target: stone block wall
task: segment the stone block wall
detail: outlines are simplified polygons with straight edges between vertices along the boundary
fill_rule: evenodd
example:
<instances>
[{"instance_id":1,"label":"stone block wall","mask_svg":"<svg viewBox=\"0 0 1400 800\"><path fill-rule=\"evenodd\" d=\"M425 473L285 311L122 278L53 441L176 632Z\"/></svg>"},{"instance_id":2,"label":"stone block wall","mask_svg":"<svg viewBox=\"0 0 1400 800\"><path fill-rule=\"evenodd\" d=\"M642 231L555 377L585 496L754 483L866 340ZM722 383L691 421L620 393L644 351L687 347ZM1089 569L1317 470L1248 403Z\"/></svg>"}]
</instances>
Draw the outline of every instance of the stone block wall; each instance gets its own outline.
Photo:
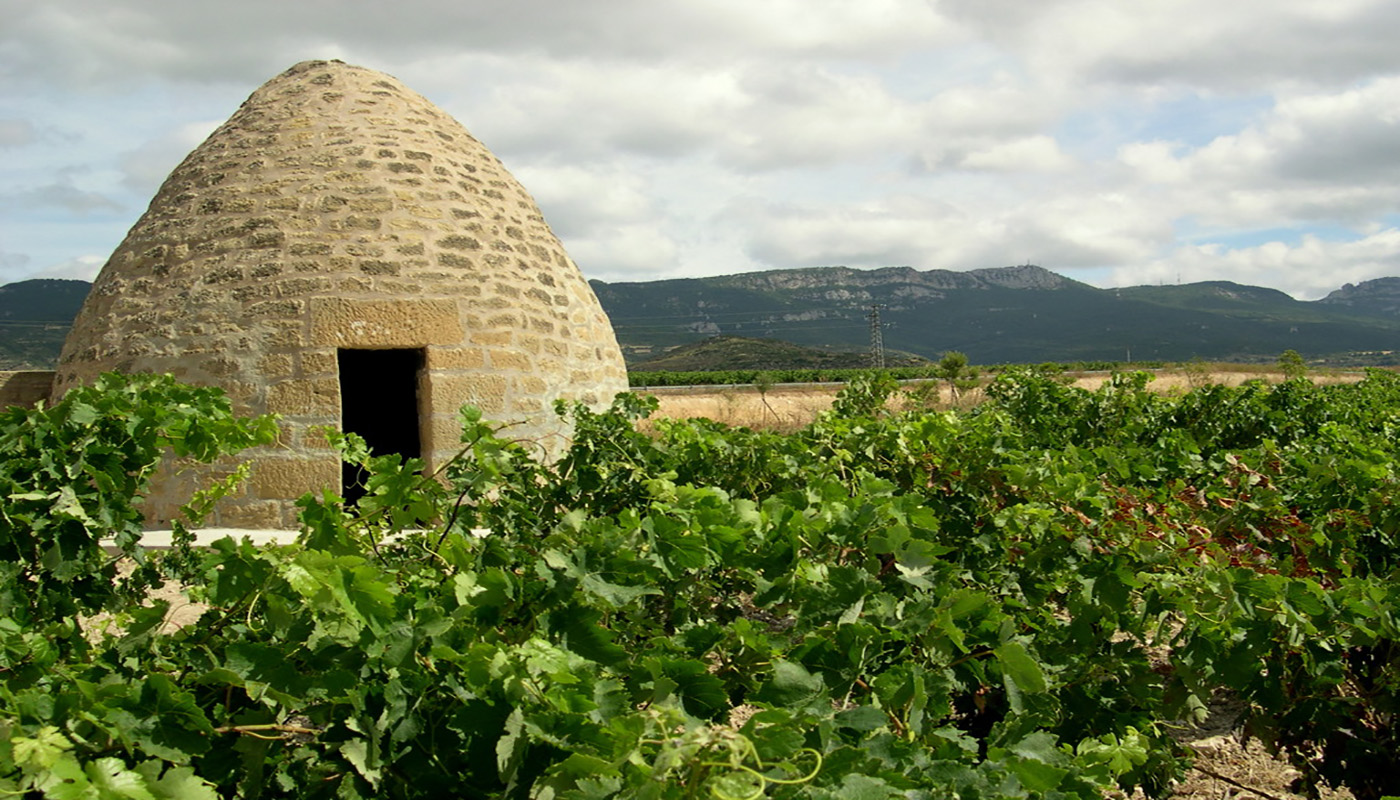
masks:
<instances>
[{"instance_id":1,"label":"stone block wall","mask_svg":"<svg viewBox=\"0 0 1400 800\"><path fill-rule=\"evenodd\" d=\"M52 393L55 375L52 371L26 370L28 371L0 371L0 408L21 407L29 408L41 401L48 402Z\"/></svg>"}]
</instances>

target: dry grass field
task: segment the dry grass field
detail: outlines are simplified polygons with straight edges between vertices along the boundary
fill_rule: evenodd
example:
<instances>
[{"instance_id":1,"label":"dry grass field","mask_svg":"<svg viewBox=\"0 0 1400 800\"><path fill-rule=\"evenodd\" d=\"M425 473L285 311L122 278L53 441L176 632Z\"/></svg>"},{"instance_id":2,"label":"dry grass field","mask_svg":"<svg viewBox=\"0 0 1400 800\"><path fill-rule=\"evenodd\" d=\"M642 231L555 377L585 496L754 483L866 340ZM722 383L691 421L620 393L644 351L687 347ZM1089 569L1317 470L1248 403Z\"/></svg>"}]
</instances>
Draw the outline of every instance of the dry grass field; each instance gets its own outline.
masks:
<instances>
[{"instance_id":1,"label":"dry grass field","mask_svg":"<svg viewBox=\"0 0 1400 800\"><path fill-rule=\"evenodd\" d=\"M706 418L729 425L772 430L795 430L809 423L820 413L828 409L842 384L776 386L763 393L748 385L676 388L660 387L643 390L658 397L659 407L655 416L675 419ZM1210 365L1208 369L1161 370L1157 372L1149 388L1166 393L1178 393L1209 384L1236 386L1250 380L1260 379L1270 382L1281 382L1285 377L1277 371L1246 366ZM972 390L955 401L947 387L929 385L925 402L938 410L970 406L980 400L980 390ZM1078 387L1096 389L1110 378L1107 373L1067 373L1065 377ZM1359 381L1363 376L1361 371L1337 371L1309 375L1318 383L1342 383ZM906 407L915 401L907 390L891 400L892 407ZM904 388L918 391L921 384L936 382L917 382Z\"/></svg>"}]
</instances>

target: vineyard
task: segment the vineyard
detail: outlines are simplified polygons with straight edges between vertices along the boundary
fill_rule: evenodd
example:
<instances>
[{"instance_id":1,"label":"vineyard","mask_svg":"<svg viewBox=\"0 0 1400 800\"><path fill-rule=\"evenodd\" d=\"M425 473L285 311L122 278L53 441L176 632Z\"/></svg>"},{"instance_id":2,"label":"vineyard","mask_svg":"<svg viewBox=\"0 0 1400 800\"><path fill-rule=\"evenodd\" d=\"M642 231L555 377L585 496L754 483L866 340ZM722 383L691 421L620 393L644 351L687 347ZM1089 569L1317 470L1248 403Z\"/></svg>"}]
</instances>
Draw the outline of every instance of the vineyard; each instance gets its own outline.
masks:
<instances>
[{"instance_id":1,"label":"vineyard","mask_svg":"<svg viewBox=\"0 0 1400 800\"><path fill-rule=\"evenodd\" d=\"M750 369L735 369L696 371L653 371L629 370L629 385L635 388L644 388L678 386L708 386L797 383L842 383L869 375L870 369L834 368L789 368L768 370ZM1047 371L1103 371L1128 369L1159 369L1168 365L1160 361L1141 361L1128 365L1117 362L1099 361L1078 361L1063 363L1048 363L1036 369ZM891 367L881 370L881 374L900 380L935 380L943 378L944 374L936 364L925 366L909 366ZM1008 367L992 366L988 370L999 371Z\"/></svg>"},{"instance_id":2,"label":"vineyard","mask_svg":"<svg viewBox=\"0 0 1400 800\"><path fill-rule=\"evenodd\" d=\"M1373 370L1359 384L1206 386L1174 397L1148 391L1146 373L1120 374L1096 392L1072 388L1037 370L1004 370L971 410L888 412L889 376L856 377L817 421L788 434L727 427L707 420L650 420L654 398L621 394L607 414L560 407L577 425L573 448L552 465L467 407L461 456L436 476L332 434L344 457L368 466L368 494L352 509L332 494L301 499L303 529L296 544L260 548L228 539L196 551L182 528L168 553L140 547L140 490L167 447L189 460L214 460L276 437L274 421L236 419L218 391L183 387L166 378L109 376L48 409L8 411L0 424L0 794L52 798L843 798L1096 798L1123 789L1160 797L1189 769L1193 753L1172 734L1228 699L1246 732L1289 758L1309 786L1342 786L1364 800L1400 793L1396 697L1400 684L1400 475L1400 375ZM169 603L145 599L162 580L179 581L206 610L196 625L168 630ZM192 519L235 480L191 499Z\"/></svg>"}]
</instances>

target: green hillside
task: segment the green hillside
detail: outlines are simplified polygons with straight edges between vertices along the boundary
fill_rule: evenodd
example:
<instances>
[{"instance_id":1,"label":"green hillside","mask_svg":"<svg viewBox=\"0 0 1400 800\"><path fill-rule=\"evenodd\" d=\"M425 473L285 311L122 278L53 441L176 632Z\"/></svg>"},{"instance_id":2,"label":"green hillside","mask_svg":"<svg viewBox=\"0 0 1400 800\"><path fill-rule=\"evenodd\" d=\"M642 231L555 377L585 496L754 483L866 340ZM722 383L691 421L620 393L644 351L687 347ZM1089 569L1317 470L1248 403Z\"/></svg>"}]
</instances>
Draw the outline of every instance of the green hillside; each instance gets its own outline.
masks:
<instances>
[{"instance_id":1,"label":"green hillside","mask_svg":"<svg viewBox=\"0 0 1400 800\"><path fill-rule=\"evenodd\" d=\"M1351 305L1299 301L1275 290L1216 281L1182 286L1099 289L1033 266L961 272L896 268L857 270L839 267L765 272L709 278L613 284L592 282L625 350L651 353L719 334L780 339L811 347L854 350L869 347L871 309L878 307L884 346L932 359L949 350L964 351L974 363L1123 360L1271 360L1291 348L1311 358L1392 349L1400 339L1400 316L1357 313L1368 293L1363 285L1352 290Z\"/></svg>"},{"instance_id":2,"label":"green hillside","mask_svg":"<svg viewBox=\"0 0 1400 800\"><path fill-rule=\"evenodd\" d=\"M1341 288L1319 301L1304 302L1272 289L1215 281L1181 285L1100 289L1031 265L961 272L893 267L870 270L836 267L778 270L715 277L622 283L592 282L630 365L666 357L677 348L723 337L767 341L764 345L711 343L697 351L673 354L691 367L646 365L648 369L841 368L829 360L857 359L869 351L872 314L877 311L885 350L934 360L954 349L978 364L1145 360L1273 361L1283 350L1294 349L1309 358L1350 365L1395 363L1400 348L1400 278L1381 278ZM0 369L51 368L90 284L68 280L31 280L0 287ZM810 349L780 352L779 342Z\"/></svg>"},{"instance_id":3,"label":"green hillside","mask_svg":"<svg viewBox=\"0 0 1400 800\"><path fill-rule=\"evenodd\" d=\"M731 336L716 336L682 346L660 356L630 364L632 370L649 371L787 370L794 369L853 369L868 368L871 364L870 352L851 351L837 352L802 346L774 339L759 339ZM914 366L926 364L928 360L903 354L886 352L886 364L892 366Z\"/></svg>"},{"instance_id":4,"label":"green hillside","mask_svg":"<svg viewBox=\"0 0 1400 800\"><path fill-rule=\"evenodd\" d=\"M90 283L79 280L37 279L0 286L0 369L8 370L27 369L50 369L56 364L66 335L90 288Z\"/></svg>"}]
</instances>

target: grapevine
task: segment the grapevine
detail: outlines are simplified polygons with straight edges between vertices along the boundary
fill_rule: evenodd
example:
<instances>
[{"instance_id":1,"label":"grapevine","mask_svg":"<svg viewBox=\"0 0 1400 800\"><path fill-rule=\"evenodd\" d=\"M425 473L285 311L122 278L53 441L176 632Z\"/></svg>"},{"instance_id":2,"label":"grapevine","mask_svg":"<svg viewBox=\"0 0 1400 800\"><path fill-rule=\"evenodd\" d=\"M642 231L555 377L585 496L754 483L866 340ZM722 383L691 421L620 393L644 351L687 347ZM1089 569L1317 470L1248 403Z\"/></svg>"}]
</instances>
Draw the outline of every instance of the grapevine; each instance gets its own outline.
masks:
<instances>
[{"instance_id":1,"label":"grapevine","mask_svg":"<svg viewBox=\"0 0 1400 800\"><path fill-rule=\"evenodd\" d=\"M331 437L345 457L368 467L368 494L352 506L331 492L300 499L302 529L296 543L261 547L231 539L165 556L140 549L140 492L166 446L208 461L269 440L275 421L236 419L218 393L160 379L112 377L52 408L9 412L0 421L0 794L54 797L386 797L575 798L1100 797L1116 788L1162 795L1190 769L1191 753L1169 735L1226 694L1243 707L1242 728L1294 762L1310 784L1344 786L1363 799L1400 793L1395 698L1400 687L1400 475L1400 378L1376 370L1355 386L1315 386L1304 380L1156 395L1145 374L1120 374L1096 392L1070 388L1041 370L1006 370L988 387L984 404L957 412L889 411L890 378L855 377L829 413L791 435L732 428L707 421L660 420L639 431L655 400L625 393L605 412L562 403L577 433L567 454L548 464L471 409L462 410L463 453L437 476L423 477L421 461L371 455L352 437ZM162 578L178 578L207 610L196 625L167 631L165 603L145 604L145 590ZM112 529L137 578L122 578L97 542ZM231 491L236 475L198 502Z\"/></svg>"}]
</instances>

